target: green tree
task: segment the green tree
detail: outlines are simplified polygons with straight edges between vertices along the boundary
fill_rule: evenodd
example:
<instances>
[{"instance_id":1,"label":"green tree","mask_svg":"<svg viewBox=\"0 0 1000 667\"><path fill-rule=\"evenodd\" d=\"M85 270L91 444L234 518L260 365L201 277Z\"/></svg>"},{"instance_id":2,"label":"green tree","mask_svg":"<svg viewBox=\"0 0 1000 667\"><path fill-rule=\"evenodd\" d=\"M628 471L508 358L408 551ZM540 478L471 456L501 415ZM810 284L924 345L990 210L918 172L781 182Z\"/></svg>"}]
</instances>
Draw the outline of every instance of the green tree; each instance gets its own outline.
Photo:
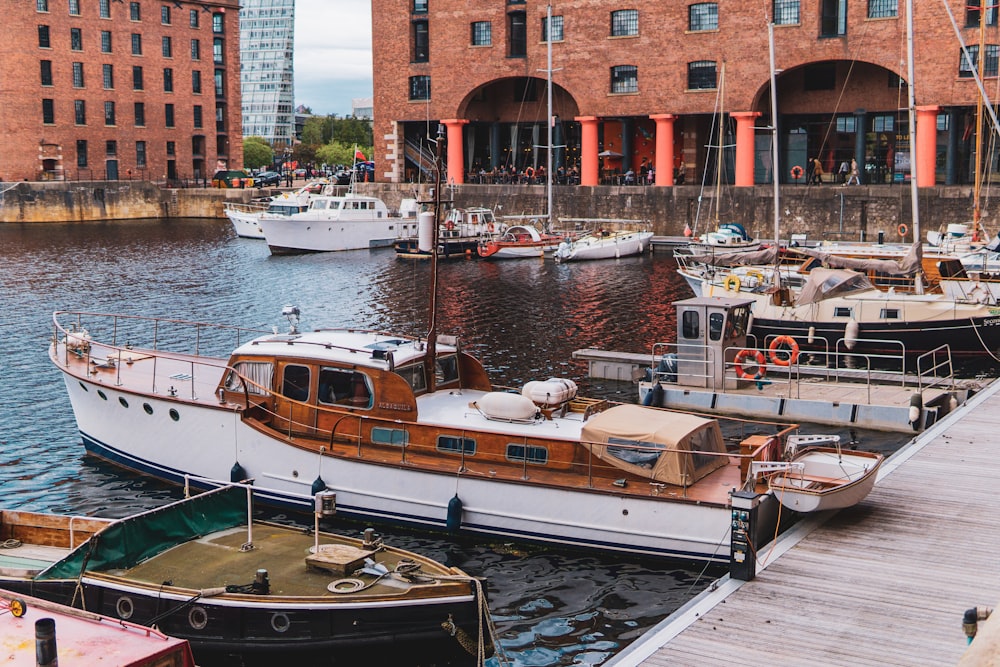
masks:
<instances>
[{"instance_id":1,"label":"green tree","mask_svg":"<svg viewBox=\"0 0 1000 667\"><path fill-rule=\"evenodd\" d=\"M308 144L318 147L326 143L323 139L325 119L321 117L314 116L306 119L303 127L301 140L303 144Z\"/></svg>"},{"instance_id":2,"label":"green tree","mask_svg":"<svg viewBox=\"0 0 1000 667\"><path fill-rule=\"evenodd\" d=\"M332 139L348 146L356 144L360 147L369 147L373 145L373 132L370 122L352 117L349 118L339 119L334 118L332 122Z\"/></svg>"},{"instance_id":3,"label":"green tree","mask_svg":"<svg viewBox=\"0 0 1000 667\"><path fill-rule=\"evenodd\" d=\"M246 137L243 141L244 167L251 169L255 169L266 166L269 167L273 164L273 150L262 137Z\"/></svg>"},{"instance_id":4,"label":"green tree","mask_svg":"<svg viewBox=\"0 0 1000 667\"><path fill-rule=\"evenodd\" d=\"M333 141L319 148L316 153L316 161L322 163L329 165L353 165L354 151L353 145L347 146L337 141Z\"/></svg>"}]
</instances>

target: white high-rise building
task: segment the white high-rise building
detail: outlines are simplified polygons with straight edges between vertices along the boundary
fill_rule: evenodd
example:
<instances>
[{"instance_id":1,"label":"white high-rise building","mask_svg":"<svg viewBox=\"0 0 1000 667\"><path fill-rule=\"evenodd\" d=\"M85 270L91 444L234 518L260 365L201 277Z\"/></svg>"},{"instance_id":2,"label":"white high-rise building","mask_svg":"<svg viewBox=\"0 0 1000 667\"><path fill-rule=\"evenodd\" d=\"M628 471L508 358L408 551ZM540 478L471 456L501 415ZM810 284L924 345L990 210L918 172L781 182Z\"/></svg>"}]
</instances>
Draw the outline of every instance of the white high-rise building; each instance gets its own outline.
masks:
<instances>
[{"instance_id":1,"label":"white high-rise building","mask_svg":"<svg viewBox=\"0 0 1000 667\"><path fill-rule=\"evenodd\" d=\"M294 135L294 80L293 63L294 41L294 0L243 0L240 16L240 35L243 136L261 136L275 148L291 145Z\"/></svg>"}]
</instances>

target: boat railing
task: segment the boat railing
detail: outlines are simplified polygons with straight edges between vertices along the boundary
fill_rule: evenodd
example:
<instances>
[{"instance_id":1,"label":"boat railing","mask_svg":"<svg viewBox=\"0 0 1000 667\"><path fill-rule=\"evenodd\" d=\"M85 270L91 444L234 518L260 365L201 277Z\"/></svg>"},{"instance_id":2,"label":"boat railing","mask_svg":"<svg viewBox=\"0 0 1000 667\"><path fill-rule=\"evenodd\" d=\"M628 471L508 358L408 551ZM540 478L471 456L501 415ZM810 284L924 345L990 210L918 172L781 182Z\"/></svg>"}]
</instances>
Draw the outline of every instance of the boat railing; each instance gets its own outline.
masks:
<instances>
[{"instance_id":1,"label":"boat railing","mask_svg":"<svg viewBox=\"0 0 1000 667\"><path fill-rule=\"evenodd\" d=\"M260 213L268 210L270 203L269 201L267 202L224 202L224 210L251 214Z\"/></svg>"},{"instance_id":2,"label":"boat railing","mask_svg":"<svg viewBox=\"0 0 1000 667\"><path fill-rule=\"evenodd\" d=\"M918 389L921 393L925 390L937 387L943 387L953 391L955 387L955 379L950 348L949 344L944 344L920 355L916 361Z\"/></svg>"},{"instance_id":3,"label":"boat railing","mask_svg":"<svg viewBox=\"0 0 1000 667\"><path fill-rule=\"evenodd\" d=\"M678 372L676 365L671 371L666 360L673 354L677 362L684 364L684 376L691 378L697 378L699 382L709 385L713 390L717 389L715 349L708 345L688 343L655 343L652 347L652 355L650 367L650 378L654 383L661 382L676 385Z\"/></svg>"}]
</instances>

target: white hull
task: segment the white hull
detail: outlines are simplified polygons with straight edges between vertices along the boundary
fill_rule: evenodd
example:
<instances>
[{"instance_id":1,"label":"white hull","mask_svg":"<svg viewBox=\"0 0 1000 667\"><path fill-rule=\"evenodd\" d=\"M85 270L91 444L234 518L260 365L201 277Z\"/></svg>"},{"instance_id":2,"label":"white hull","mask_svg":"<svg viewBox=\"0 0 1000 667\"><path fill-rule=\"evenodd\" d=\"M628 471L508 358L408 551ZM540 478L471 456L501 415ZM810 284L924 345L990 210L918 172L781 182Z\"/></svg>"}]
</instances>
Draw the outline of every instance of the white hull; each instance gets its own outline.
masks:
<instances>
[{"instance_id":1,"label":"white hull","mask_svg":"<svg viewBox=\"0 0 1000 667\"><path fill-rule=\"evenodd\" d=\"M802 465L801 471L792 470L772 475L768 480L771 491L782 505L792 510L805 513L841 509L855 505L863 500L871 491L875 483L878 469L883 459L881 455L862 452L842 451L826 448L810 448L793 457L793 464Z\"/></svg>"},{"instance_id":2,"label":"white hull","mask_svg":"<svg viewBox=\"0 0 1000 667\"><path fill-rule=\"evenodd\" d=\"M324 252L374 248L379 247L391 247L401 230L403 219L339 220L307 219L290 216L278 218L261 217L260 226L269 247L274 251Z\"/></svg>"},{"instance_id":3,"label":"white hull","mask_svg":"<svg viewBox=\"0 0 1000 667\"><path fill-rule=\"evenodd\" d=\"M242 212L234 210L226 210L225 212L233 227L238 237L253 239L263 239L265 238L259 224L260 213L256 213Z\"/></svg>"},{"instance_id":4,"label":"white hull","mask_svg":"<svg viewBox=\"0 0 1000 667\"><path fill-rule=\"evenodd\" d=\"M616 232L606 236L585 236L572 242L562 244L555 252L555 259L559 261L580 261L617 258L641 254L648 245L649 240L652 236L652 232Z\"/></svg>"}]
</instances>

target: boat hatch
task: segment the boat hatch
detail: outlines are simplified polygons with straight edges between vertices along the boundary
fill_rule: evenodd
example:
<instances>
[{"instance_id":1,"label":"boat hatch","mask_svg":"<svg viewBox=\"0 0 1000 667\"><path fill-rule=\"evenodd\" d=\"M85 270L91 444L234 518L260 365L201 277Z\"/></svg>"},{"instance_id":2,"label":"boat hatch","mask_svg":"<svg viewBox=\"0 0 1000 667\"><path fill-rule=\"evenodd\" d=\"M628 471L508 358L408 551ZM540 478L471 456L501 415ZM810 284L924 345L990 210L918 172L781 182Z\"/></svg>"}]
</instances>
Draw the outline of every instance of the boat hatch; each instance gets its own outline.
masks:
<instances>
[{"instance_id":1,"label":"boat hatch","mask_svg":"<svg viewBox=\"0 0 1000 667\"><path fill-rule=\"evenodd\" d=\"M399 347L408 341L401 339L391 339L377 342L364 346L368 349L386 351L391 351Z\"/></svg>"}]
</instances>

